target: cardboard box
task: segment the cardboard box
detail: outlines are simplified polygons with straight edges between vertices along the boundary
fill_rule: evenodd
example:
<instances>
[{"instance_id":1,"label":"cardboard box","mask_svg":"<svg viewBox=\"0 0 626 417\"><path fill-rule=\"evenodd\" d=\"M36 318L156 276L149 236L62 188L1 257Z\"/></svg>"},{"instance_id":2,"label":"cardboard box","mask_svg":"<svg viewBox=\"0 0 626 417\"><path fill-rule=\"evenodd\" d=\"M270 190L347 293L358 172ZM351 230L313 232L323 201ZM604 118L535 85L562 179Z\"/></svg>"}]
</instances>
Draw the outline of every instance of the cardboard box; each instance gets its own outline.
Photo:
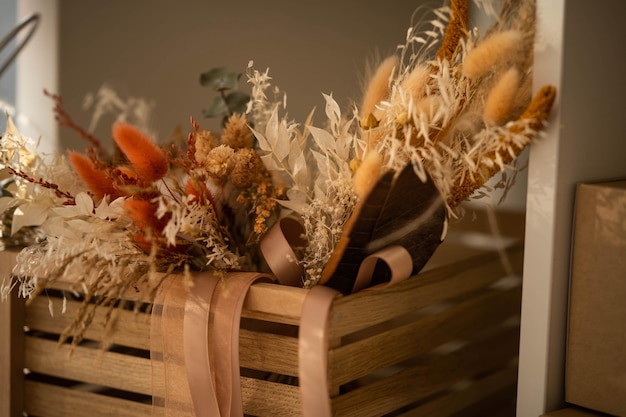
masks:
<instances>
[{"instance_id":1,"label":"cardboard box","mask_svg":"<svg viewBox=\"0 0 626 417\"><path fill-rule=\"evenodd\" d=\"M621 417L626 415L626 181L610 182L578 185L575 209L570 295L569 328L566 373L566 401L583 407Z\"/></svg>"},{"instance_id":2,"label":"cardboard box","mask_svg":"<svg viewBox=\"0 0 626 417\"><path fill-rule=\"evenodd\" d=\"M593 411L577 407L569 407L560 410L551 412L543 415L540 417L598 417L607 416L606 414Z\"/></svg>"}]
</instances>

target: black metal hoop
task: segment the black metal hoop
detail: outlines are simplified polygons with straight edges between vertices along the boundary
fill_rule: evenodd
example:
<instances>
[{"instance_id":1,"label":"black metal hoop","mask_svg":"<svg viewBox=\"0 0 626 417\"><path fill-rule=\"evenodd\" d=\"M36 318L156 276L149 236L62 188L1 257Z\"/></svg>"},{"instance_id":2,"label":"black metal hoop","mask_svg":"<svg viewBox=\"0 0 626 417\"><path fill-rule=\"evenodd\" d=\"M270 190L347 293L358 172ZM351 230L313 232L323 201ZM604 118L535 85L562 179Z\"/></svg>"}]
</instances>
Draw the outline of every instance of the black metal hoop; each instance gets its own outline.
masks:
<instances>
[{"instance_id":1,"label":"black metal hoop","mask_svg":"<svg viewBox=\"0 0 626 417\"><path fill-rule=\"evenodd\" d=\"M10 41L17 37L20 32L30 26L29 31L23 39L17 46L13 52L0 67L0 77L26 45L37 29L40 19L40 14L34 13L24 19L13 29L0 40L0 52L8 45Z\"/></svg>"}]
</instances>

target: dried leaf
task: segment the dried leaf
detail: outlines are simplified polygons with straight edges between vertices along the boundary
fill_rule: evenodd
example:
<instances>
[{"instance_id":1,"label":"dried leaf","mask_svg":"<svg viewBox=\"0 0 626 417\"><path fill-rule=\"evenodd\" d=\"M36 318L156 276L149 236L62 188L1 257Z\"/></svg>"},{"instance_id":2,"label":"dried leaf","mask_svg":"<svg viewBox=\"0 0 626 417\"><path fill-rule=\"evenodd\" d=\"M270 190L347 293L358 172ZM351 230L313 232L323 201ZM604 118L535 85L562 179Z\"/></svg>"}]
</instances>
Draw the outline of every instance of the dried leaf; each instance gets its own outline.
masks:
<instances>
[{"instance_id":1,"label":"dried leaf","mask_svg":"<svg viewBox=\"0 0 626 417\"><path fill-rule=\"evenodd\" d=\"M341 112L338 103L333 99L332 95L323 94L326 102L325 111L328 119L331 125L331 129L334 133L338 133L338 127L340 123L341 117Z\"/></svg>"},{"instance_id":2,"label":"dried leaf","mask_svg":"<svg viewBox=\"0 0 626 417\"><path fill-rule=\"evenodd\" d=\"M296 141L292 141L290 145L289 162L289 166L291 170L295 182L299 184L304 183L308 181L308 175L306 159L302 150L298 143Z\"/></svg>"},{"instance_id":3,"label":"dried leaf","mask_svg":"<svg viewBox=\"0 0 626 417\"><path fill-rule=\"evenodd\" d=\"M44 222L48 216L48 207L44 205L33 203L22 205L16 209L13 215L13 219L11 233L12 235L19 231L22 227L29 226L38 226L44 223Z\"/></svg>"},{"instance_id":4,"label":"dried leaf","mask_svg":"<svg viewBox=\"0 0 626 417\"><path fill-rule=\"evenodd\" d=\"M326 152L335 150L335 138L327 131L323 129L312 126L308 126L309 130L313 138L319 149L326 151Z\"/></svg>"},{"instance_id":5,"label":"dried leaf","mask_svg":"<svg viewBox=\"0 0 626 417\"><path fill-rule=\"evenodd\" d=\"M335 254L339 260L335 264L329 262L322 276L322 283L346 294L351 292L360 265L364 258L377 251L392 245L401 245L410 253L413 260L413 275L420 271L442 241L447 219L442 197L429 176L424 182L419 178L412 165L408 164L395 179L392 171L382 176L367 197L363 200L342 236L344 243L337 246L346 248L341 254ZM390 277L387 268L382 265L376 269L372 284L388 281Z\"/></svg>"},{"instance_id":6,"label":"dried leaf","mask_svg":"<svg viewBox=\"0 0 626 417\"><path fill-rule=\"evenodd\" d=\"M307 203L298 201L286 200L277 200L277 201L280 205L297 213L301 214L307 209L308 205Z\"/></svg>"},{"instance_id":7,"label":"dried leaf","mask_svg":"<svg viewBox=\"0 0 626 417\"><path fill-rule=\"evenodd\" d=\"M4 213L6 211L10 208L17 205L19 203L18 202L15 198L11 197L0 197L0 213Z\"/></svg>"},{"instance_id":8,"label":"dried leaf","mask_svg":"<svg viewBox=\"0 0 626 417\"><path fill-rule=\"evenodd\" d=\"M254 135L258 142L259 146L260 149L264 151L270 152L271 150L271 146L269 142L265 137L264 135L257 131L253 129L251 129Z\"/></svg>"}]
</instances>

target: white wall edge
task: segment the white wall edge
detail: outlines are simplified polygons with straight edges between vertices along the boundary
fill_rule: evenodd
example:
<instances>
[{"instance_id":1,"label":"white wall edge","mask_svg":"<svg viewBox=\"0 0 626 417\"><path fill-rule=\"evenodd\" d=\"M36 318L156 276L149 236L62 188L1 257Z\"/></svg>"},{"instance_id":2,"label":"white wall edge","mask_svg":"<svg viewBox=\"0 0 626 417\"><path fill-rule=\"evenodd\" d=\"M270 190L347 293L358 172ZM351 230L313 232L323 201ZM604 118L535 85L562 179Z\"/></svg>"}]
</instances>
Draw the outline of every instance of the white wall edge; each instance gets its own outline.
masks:
<instances>
[{"instance_id":1,"label":"white wall edge","mask_svg":"<svg viewBox=\"0 0 626 417\"><path fill-rule=\"evenodd\" d=\"M55 151L58 145L58 126L54 118L52 100L44 95L44 89L54 93L59 91L59 74L58 51L59 47L58 0L18 0L17 9L17 16L18 22L32 13L39 13L41 17L37 31L28 44L22 51L16 61L16 123L21 134L41 143L38 149L43 153L49 153Z\"/></svg>"},{"instance_id":2,"label":"white wall edge","mask_svg":"<svg viewBox=\"0 0 626 417\"><path fill-rule=\"evenodd\" d=\"M557 86L557 101L553 109L545 135L531 148L528 172L528 183L526 207L526 227L519 364L517 410L517 417L538 417L547 410L558 407L563 400L563 373L564 353L559 347L555 350L554 339L564 339L565 325L562 317L554 317L554 311L567 311L567 295L554 291L556 280L567 280L567 276L555 274L555 266L569 261L562 258L563 252L558 249L559 241L555 227L557 212L557 200L559 191L558 172L561 125L560 97L562 72L565 0L537 1L537 37L533 88L535 92L542 86L548 84Z\"/></svg>"}]
</instances>

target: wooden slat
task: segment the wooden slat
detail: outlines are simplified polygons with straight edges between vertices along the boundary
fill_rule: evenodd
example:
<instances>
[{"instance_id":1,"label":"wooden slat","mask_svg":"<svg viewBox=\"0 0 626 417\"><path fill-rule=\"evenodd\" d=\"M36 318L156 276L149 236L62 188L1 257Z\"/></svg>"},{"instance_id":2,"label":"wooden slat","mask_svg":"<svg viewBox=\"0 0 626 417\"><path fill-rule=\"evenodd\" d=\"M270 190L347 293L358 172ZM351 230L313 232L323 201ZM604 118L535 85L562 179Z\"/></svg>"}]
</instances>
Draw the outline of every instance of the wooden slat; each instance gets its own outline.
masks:
<instances>
[{"instance_id":1,"label":"wooden slat","mask_svg":"<svg viewBox=\"0 0 626 417\"><path fill-rule=\"evenodd\" d=\"M103 395L42 383L27 381L25 385L27 401L25 411L30 415L42 417L151 417L151 405Z\"/></svg>"},{"instance_id":2,"label":"wooden slat","mask_svg":"<svg viewBox=\"0 0 626 417\"><path fill-rule=\"evenodd\" d=\"M266 371L292 376L298 376L298 342L297 338L258 332L242 329L240 332L240 339L239 358L241 367Z\"/></svg>"},{"instance_id":3,"label":"wooden slat","mask_svg":"<svg viewBox=\"0 0 626 417\"><path fill-rule=\"evenodd\" d=\"M245 378L241 378L244 413L247 414L260 417L289 417L301 415L301 407L299 387L244 377Z\"/></svg>"},{"instance_id":4,"label":"wooden slat","mask_svg":"<svg viewBox=\"0 0 626 417\"><path fill-rule=\"evenodd\" d=\"M15 289L4 302L0 299L0 416L21 416L24 402L23 389L24 334L23 329L24 300L18 298ZM9 277L15 263L16 252L10 251L0 251L0 285L4 277Z\"/></svg>"},{"instance_id":5,"label":"wooden slat","mask_svg":"<svg viewBox=\"0 0 626 417\"><path fill-rule=\"evenodd\" d=\"M384 415L412 403L448 389L454 382L459 381L500 368L506 365L517 352L518 346L518 329L510 329L486 340L472 344L449 354L424 358L414 366L391 376L356 389L333 399L333 404L335 415L345 417L364 417Z\"/></svg>"},{"instance_id":6,"label":"wooden slat","mask_svg":"<svg viewBox=\"0 0 626 417\"><path fill-rule=\"evenodd\" d=\"M497 254L491 253L428 271L403 283L384 290L366 291L336 300L332 314L333 340L432 304L473 292L492 283L505 274ZM517 342L513 334L518 330L510 330L511 334L485 343L474 344L448 355L434 357L387 379L378 381L333 399L338 415L377 415L388 412L442 390L455 380L474 375L504 364L516 352ZM410 346L417 343L424 352L435 346L437 338L445 342L447 335L459 336L497 322L503 318L503 311L517 308L519 293L511 290L502 292L503 297L493 303L501 306L496 314L487 314L489 302L479 303L471 309L457 311L455 318L444 320L438 316L432 316L330 352L342 365L342 369L331 372L337 375L349 368L352 376L333 377L338 381L351 380L364 373L364 366L374 369L411 356ZM150 395L152 391L150 363L148 359L78 347L70 360L66 345L58 349L56 342L28 337L26 351L27 366L34 371ZM297 339L242 329L240 351L241 366L295 376L297 372ZM245 301L243 316L293 325L299 325L301 308L308 290L263 283L253 285ZM263 416L283 416L301 415L298 387L243 377L242 381L245 412L249 414ZM89 415L100 415L93 412L94 404L103 404L103 409L113 410L111 415L139 415L144 412L124 408L125 414L118 412L120 399L111 399L116 405L109 405L90 396L97 395L28 381L29 399L49 393L57 398L71 397L67 402L79 404L74 409L86 409ZM121 318L114 343L146 349L149 336L149 321L133 324L127 310ZM40 297L38 302L33 304L32 316L27 315L30 327L57 334L74 315L70 312L64 318L56 316L50 322L46 297ZM87 337L100 341L104 330L98 324L102 313L98 313L95 324L88 329ZM513 265L520 267L523 256L521 246L511 250ZM131 291L127 298L146 301L146 291ZM479 383L487 392L498 384L487 378ZM31 414L46 416L42 410L36 410L31 405ZM356 349L362 358L353 363L355 356L351 349ZM391 361L382 357L391 351L395 352ZM40 406L51 410L50 400ZM64 412L56 415L75 417L69 412ZM384 354L376 356L376 348ZM62 282L59 287L68 288Z\"/></svg>"},{"instance_id":7,"label":"wooden slat","mask_svg":"<svg viewBox=\"0 0 626 417\"><path fill-rule=\"evenodd\" d=\"M299 324L300 311L305 298L308 293L307 289L285 286L268 283L257 283L252 286L245 299L242 314L243 317L254 318L282 323L295 325ZM149 292L145 286L139 285L136 290L130 290L124 293L123 299L133 301L150 302ZM72 291L72 283L61 281L57 281L50 284L49 288L65 291Z\"/></svg>"},{"instance_id":8,"label":"wooden slat","mask_svg":"<svg viewBox=\"0 0 626 417\"><path fill-rule=\"evenodd\" d=\"M507 275L497 254L487 254L425 272L400 283L381 289L365 290L349 296L339 298L334 302L330 318L332 333L334 337L348 334L414 311L423 307L471 292L488 285ZM523 248L517 247L511 254L512 265L521 265L523 258Z\"/></svg>"},{"instance_id":9,"label":"wooden slat","mask_svg":"<svg viewBox=\"0 0 626 417\"><path fill-rule=\"evenodd\" d=\"M511 390L515 386L517 379L517 367L509 366L480 380L476 381L466 388L462 390L453 392L428 402L408 412L404 413L397 417L449 417L453 416L485 398L495 395L502 395L501 392Z\"/></svg>"},{"instance_id":10,"label":"wooden slat","mask_svg":"<svg viewBox=\"0 0 626 417\"><path fill-rule=\"evenodd\" d=\"M145 303L152 301L151 296L151 292L146 283L136 285L131 289L129 289L123 293L120 299ZM46 284L46 288L64 291L82 293L82 287L74 282L66 279L60 279Z\"/></svg>"},{"instance_id":11,"label":"wooden slat","mask_svg":"<svg viewBox=\"0 0 626 417\"><path fill-rule=\"evenodd\" d=\"M330 351L329 356L329 377L332 385L340 385L369 374L378 369L384 368L430 351L438 346L450 341L461 340L503 321L512 316L519 314L521 288L517 287L507 291L491 291L452 307L438 314L428 316L407 324Z\"/></svg>"},{"instance_id":12,"label":"wooden slat","mask_svg":"<svg viewBox=\"0 0 626 417\"><path fill-rule=\"evenodd\" d=\"M242 314L243 317L265 320L286 324L299 325L302 306L308 292L306 289L266 283L257 283L251 287L246 297Z\"/></svg>"},{"instance_id":13,"label":"wooden slat","mask_svg":"<svg viewBox=\"0 0 626 417\"><path fill-rule=\"evenodd\" d=\"M104 327L107 308L97 307L95 316L91 324L84 333L84 338L99 341L105 340L110 343L146 350L150 350L150 315L116 308L112 312L111 330ZM59 334L72 323L78 310L83 303L70 300L66 302L66 313L61 315L60 308L63 300L59 297L51 300L56 305L54 318L49 314L48 297L41 295L30 302L26 310L25 323L30 329L51 333Z\"/></svg>"},{"instance_id":14,"label":"wooden slat","mask_svg":"<svg viewBox=\"0 0 626 417\"><path fill-rule=\"evenodd\" d=\"M78 346L70 357L70 349L68 345L59 346L57 342L26 336L26 345L25 366L33 372L49 375L72 380L85 382L142 394L151 395L152 389L150 360L118 353L106 352L96 348L94 349Z\"/></svg>"}]
</instances>

